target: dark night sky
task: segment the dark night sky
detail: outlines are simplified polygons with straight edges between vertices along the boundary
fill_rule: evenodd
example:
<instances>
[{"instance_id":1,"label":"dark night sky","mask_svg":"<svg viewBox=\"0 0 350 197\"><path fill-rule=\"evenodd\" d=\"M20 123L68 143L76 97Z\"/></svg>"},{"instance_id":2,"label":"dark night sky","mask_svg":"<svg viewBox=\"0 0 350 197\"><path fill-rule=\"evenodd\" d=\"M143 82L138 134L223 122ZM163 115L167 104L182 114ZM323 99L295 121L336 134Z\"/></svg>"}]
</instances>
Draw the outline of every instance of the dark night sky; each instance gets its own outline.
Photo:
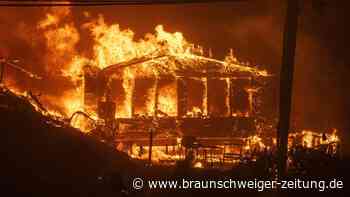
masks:
<instances>
[{"instance_id":1,"label":"dark night sky","mask_svg":"<svg viewBox=\"0 0 350 197\"><path fill-rule=\"evenodd\" d=\"M167 31L181 31L189 42L201 45L205 48L213 48L214 56L222 58L232 47L240 60L260 65L276 75L274 82L278 83L278 73L280 68L283 26L285 5L282 0L252 0L240 3L215 3L209 4L136 6L86 7L73 7L75 26L80 29L81 36L80 50L87 50L83 39L86 32L79 27L88 20L83 15L84 10L90 12L92 17L103 14L108 24L119 23L122 28L129 28L136 32L136 37L141 38L146 32L153 32L156 24L163 24ZM293 104L293 118L299 127L337 127L347 131L349 127L348 117L350 84L349 43L350 28L347 21L350 17L345 1L318 0L305 0L301 7L301 12L299 22ZM34 46L23 36L28 33L25 27L31 27L40 19L44 17L45 10L41 8L10 8L0 7L0 49L3 54L18 57L29 64L31 69L42 71L41 66L40 53L45 53L39 42ZM273 97L277 98L277 85ZM275 104L272 108L277 106L277 101L273 100Z\"/></svg>"}]
</instances>

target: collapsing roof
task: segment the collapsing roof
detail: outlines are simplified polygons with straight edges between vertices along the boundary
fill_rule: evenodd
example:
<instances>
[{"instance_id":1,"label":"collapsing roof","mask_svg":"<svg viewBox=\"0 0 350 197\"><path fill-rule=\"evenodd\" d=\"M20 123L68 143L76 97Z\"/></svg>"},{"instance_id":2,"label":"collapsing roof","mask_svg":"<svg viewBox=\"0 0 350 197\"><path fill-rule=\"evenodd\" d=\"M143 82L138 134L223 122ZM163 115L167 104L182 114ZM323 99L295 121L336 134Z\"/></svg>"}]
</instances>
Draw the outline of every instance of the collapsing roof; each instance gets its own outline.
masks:
<instances>
[{"instance_id":1,"label":"collapsing roof","mask_svg":"<svg viewBox=\"0 0 350 197\"><path fill-rule=\"evenodd\" d=\"M126 68L131 68L130 71L140 77L156 75L170 75L177 76L200 77L212 76L219 77L250 76L257 77L265 77L270 76L266 70L261 70L255 67L245 65L237 61L237 60L232 54L223 61L191 53L174 54L160 53L153 53L140 57L134 58L130 60L111 65L101 70L104 76L112 75Z\"/></svg>"}]
</instances>

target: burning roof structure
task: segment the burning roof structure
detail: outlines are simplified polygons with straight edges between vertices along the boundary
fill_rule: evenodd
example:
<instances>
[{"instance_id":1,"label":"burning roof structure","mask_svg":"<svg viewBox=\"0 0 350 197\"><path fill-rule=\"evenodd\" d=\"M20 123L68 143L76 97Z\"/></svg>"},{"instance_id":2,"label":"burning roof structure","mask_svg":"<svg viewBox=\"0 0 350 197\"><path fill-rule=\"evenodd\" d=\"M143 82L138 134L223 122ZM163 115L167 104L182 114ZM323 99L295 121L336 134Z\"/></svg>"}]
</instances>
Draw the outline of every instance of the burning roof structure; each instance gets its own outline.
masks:
<instances>
[{"instance_id":1,"label":"burning roof structure","mask_svg":"<svg viewBox=\"0 0 350 197\"><path fill-rule=\"evenodd\" d=\"M266 71L259 70L252 67L243 66L235 62L227 62L192 54L182 54L174 55L158 54L156 55L150 55L109 66L103 69L100 69L88 66L84 67L85 93L86 102L89 103L88 97L94 94L97 100L109 100L113 90L112 84L114 80L122 80L123 89L128 94L130 100L127 107L131 109L125 111L121 116L128 117L132 116L132 97L135 86L135 80L140 79L152 79L154 85L153 90L153 99L158 100L152 102L153 107L148 106L147 112L149 116L158 110L156 108L159 101L158 85L159 81L166 78L169 80L173 79L177 88L181 88L179 82L188 79L200 81L204 86L203 94L207 94L208 79L215 79L224 80L228 89L226 90L229 95L232 79L242 79L253 80L253 78L265 77L269 76ZM175 104L172 100L182 96L177 95L185 92L185 89L169 90L175 92L169 100L174 106L165 106L169 109L163 109L165 113L173 113L168 110L173 110L179 102ZM204 114L208 113L207 95L204 95L204 100L202 104ZM188 108L183 111L179 107L177 116L183 116L187 114ZM246 87L248 92L255 92L251 89ZM235 60L232 55L231 60Z\"/></svg>"}]
</instances>

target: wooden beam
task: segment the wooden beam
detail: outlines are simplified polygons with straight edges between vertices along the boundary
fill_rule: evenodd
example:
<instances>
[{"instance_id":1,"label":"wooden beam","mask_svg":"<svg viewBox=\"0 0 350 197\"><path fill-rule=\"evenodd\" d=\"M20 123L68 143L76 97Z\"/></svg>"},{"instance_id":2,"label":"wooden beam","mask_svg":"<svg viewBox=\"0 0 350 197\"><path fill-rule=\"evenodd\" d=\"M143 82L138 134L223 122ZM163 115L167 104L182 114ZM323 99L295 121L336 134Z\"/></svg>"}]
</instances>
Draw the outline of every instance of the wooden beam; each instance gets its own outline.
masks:
<instances>
[{"instance_id":1,"label":"wooden beam","mask_svg":"<svg viewBox=\"0 0 350 197\"><path fill-rule=\"evenodd\" d=\"M176 78L177 88L177 114L178 118L181 118L186 115L188 109L187 108L188 101L187 86L186 81L184 77L178 77Z\"/></svg>"},{"instance_id":2,"label":"wooden beam","mask_svg":"<svg viewBox=\"0 0 350 197\"><path fill-rule=\"evenodd\" d=\"M158 109L159 97L159 79L160 78L156 77L154 87L154 107L153 112L154 110L154 118L156 118L158 113Z\"/></svg>"},{"instance_id":3,"label":"wooden beam","mask_svg":"<svg viewBox=\"0 0 350 197\"><path fill-rule=\"evenodd\" d=\"M153 165L152 164L152 154L153 140L153 136L154 128L150 128L149 131L149 156L148 154L149 158L148 157L149 161L149 166Z\"/></svg>"},{"instance_id":4,"label":"wooden beam","mask_svg":"<svg viewBox=\"0 0 350 197\"><path fill-rule=\"evenodd\" d=\"M227 114L230 118L232 116L231 105L231 80L230 78L226 78L227 88L227 94L226 99L227 111L228 109Z\"/></svg>"},{"instance_id":5,"label":"wooden beam","mask_svg":"<svg viewBox=\"0 0 350 197\"><path fill-rule=\"evenodd\" d=\"M202 80L204 88L203 93L204 91L203 96L203 102L202 100L203 104L202 103L203 107L202 105L203 110L202 108L203 115L207 116L209 114L208 107L209 107L208 104L208 79L207 77L203 77Z\"/></svg>"}]
</instances>

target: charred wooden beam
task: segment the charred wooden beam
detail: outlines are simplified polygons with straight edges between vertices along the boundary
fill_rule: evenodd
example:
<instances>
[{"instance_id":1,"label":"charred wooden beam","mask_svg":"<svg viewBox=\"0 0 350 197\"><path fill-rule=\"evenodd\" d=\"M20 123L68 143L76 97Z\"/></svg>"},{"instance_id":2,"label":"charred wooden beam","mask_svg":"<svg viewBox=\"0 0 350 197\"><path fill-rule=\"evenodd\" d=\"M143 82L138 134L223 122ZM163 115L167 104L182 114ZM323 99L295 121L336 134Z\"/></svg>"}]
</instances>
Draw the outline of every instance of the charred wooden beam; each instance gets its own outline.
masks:
<instances>
[{"instance_id":1,"label":"charred wooden beam","mask_svg":"<svg viewBox=\"0 0 350 197\"><path fill-rule=\"evenodd\" d=\"M136 58L129 61L123 62L121 62L117 64L111 65L105 68L101 71L101 74L107 77L115 73L120 72L125 68L133 66L139 66L146 62L164 57L164 55L158 55L156 56L145 56L140 58Z\"/></svg>"},{"instance_id":2,"label":"charred wooden beam","mask_svg":"<svg viewBox=\"0 0 350 197\"><path fill-rule=\"evenodd\" d=\"M288 145L288 135L290 123L290 118L292 95L292 90L294 67L294 62L296 46L296 41L298 21L298 0L287 0L287 7L286 20L284 29L283 50L282 64L280 76L280 98L279 121L277 130L278 159L278 174L279 178L283 178L286 174L286 168Z\"/></svg>"},{"instance_id":3,"label":"charred wooden beam","mask_svg":"<svg viewBox=\"0 0 350 197\"><path fill-rule=\"evenodd\" d=\"M177 112L178 112L177 116L180 117L182 117L186 115L187 111L187 96L188 98L187 91L187 85L185 80L183 77L179 77L176 79L177 85L177 98L178 102L177 107L178 107Z\"/></svg>"},{"instance_id":4,"label":"charred wooden beam","mask_svg":"<svg viewBox=\"0 0 350 197\"><path fill-rule=\"evenodd\" d=\"M252 78L250 78L249 81L249 87L248 89L248 90L246 90L248 94L249 108L249 115L253 115L254 111L254 104L253 95L254 91L249 90L250 87L251 88L253 86L252 83Z\"/></svg>"},{"instance_id":5,"label":"charred wooden beam","mask_svg":"<svg viewBox=\"0 0 350 197\"><path fill-rule=\"evenodd\" d=\"M159 98L159 81L158 76L155 80L154 89L154 110L153 108L154 112L154 117L157 117L158 108Z\"/></svg>"},{"instance_id":6,"label":"charred wooden beam","mask_svg":"<svg viewBox=\"0 0 350 197\"><path fill-rule=\"evenodd\" d=\"M136 80L132 79L133 80L132 84L133 83L131 91L131 99L130 103L131 107L130 105L131 109L131 117L134 117L135 115L135 110L136 112L135 107L136 109L135 102L135 98L136 94L135 89L135 81Z\"/></svg>"},{"instance_id":7,"label":"charred wooden beam","mask_svg":"<svg viewBox=\"0 0 350 197\"><path fill-rule=\"evenodd\" d=\"M149 131L149 138L150 136L149 141L149 156L148 154L149 158L149 165L153 164L152 163L152 154L153 140L153 136L154 128L150 128Z\"/></svg>"},{"instance_id":8,"label":"charred wooden beam","mask_svg":"<svg viewBox=\"0 0 350 197\"><path fill-rule=\"evenodd\" d=\"M202 109L203 115L207 116L208 114L208 78L204 77L202 79L204 88L203 95L203 102L202 100L203 105Z\"/></svg>"},{"instance_id":9,"label":"charred wooden beam","mask_svg":"<svg viewBox=\"0 0 350 197\"><path fill-rule=\"evenodd\" d=\"M230 78L226 78L226 83L227 87L226 91L227 91L226 99L227 111L227 116L231 117L232 114L231 109L231 80Z\"/></svg>"},{"instance_id":10,"label":"charred wooden beam","mask_svg":"<svg viewBox=\"0 0 350 197\"><path fill-rule=\"evenodd\" d=\"M206 73L208 72L191 71L187 70L188 71L178 71L176 72L176 76L181 77L188 77L201 78L205 77L212 78L228 78L226 77L233 78L250 78L252 75L252 73L246 72L234 72L228 73L216 72L212 72Z\"/></svg>"},{"instance_id":11,"label":"charred wooden beam","mask_svg":"<svg viewBox=\"0 0 350 197\"><path fill-rule=\"evenodd\" d=\"M108 120L113 120L115 118L116 106L115 102L109 101L99 101L98 104L98 114L99 118L103 119L107 121Z\"/></svg>"},{"instance_id":12,"label":"charred wooden beam","mask_svg":"<svg viewBox=\"0 0 350 197\"><path fill-rule=\"evenodd\" d=\"M229 78L229 108L230 106L229 112L229 116L232 117L234 111L233 107L234 103L234 91L232 83L233 85L233 79L231 78Z\"/></svg>"},{"instance_id":13,"label":"charred wooden beam","mask_svg":"<svg viewBox=\"0 0 350 197\"><path fill-rule=\"evenodd\" d=\"M102 83L101 81L105 81L105 80L100 78L98 74L99 70L97 68L90 66L84 66L83 69L83 86L84 96L83 100L84 104L84 109L88 112L93 111L97 112L97 106L99 98L102 95L105 88L101 88Z\"/></svg>"}]
</instances>

